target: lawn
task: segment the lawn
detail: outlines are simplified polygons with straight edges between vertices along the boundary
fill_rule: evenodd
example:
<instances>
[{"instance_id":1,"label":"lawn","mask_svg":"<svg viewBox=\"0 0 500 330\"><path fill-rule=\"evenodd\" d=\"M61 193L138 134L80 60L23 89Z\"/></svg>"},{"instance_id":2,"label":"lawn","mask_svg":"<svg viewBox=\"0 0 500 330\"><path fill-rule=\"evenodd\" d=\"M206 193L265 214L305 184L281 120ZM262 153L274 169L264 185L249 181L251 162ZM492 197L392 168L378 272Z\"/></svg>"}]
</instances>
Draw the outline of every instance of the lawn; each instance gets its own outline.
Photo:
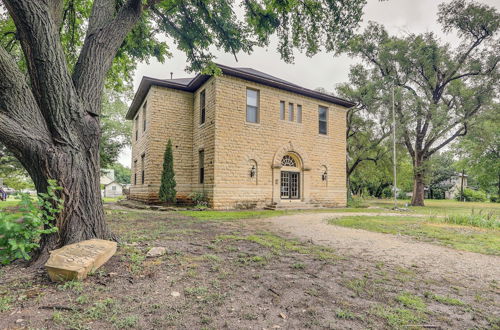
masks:
<instances>
[{"instance_id":1,"label":"lawn","mask_svg":"<svg viewBox=\"0 0 500 330\"><path fill-rule=\"evenodd\" d=\"M418 240L448 246L460 250L496 255L500 255L500 230L496 229L457 225L445 223L442 218L429 217L393 216L347 216L349 217L334 218L327 220L331 224L339 226L361 229L388 234L406 235Z\"/></svg>"},{"instance_id":2,"label":"lawn","mask_svg":"<svg viewBox=\"0 0 500 330\"><path fill-rule=\"evenodd\" d=\"M498 218L500 218L500 203L484 202L461 202L453 200L425 200L425 206L421 207L408 206L410 212L418 214L435 215L445 215L468 214L472 212L482 212L484 213L491 212ZM394 208L394 200L384 199L369 199L365 202L370 206L388 209ZM398 207L402 208L410 204L410 200L398 200Z\"/></svg>"},{"instance_id":3,"label":"lawn","mask_svg":"<svg viewBox=\"0 0 500 330\"><path fill-rule=\"evenodd\" d=\"M107 220L112 229L121 239L117 253L111 260L85 280L56 284L49 281L45 272L30 272L20 263L0 268L0 328L93 329L129 328L242 329L373 328L409 329L427 325L443 328L494 328L500 326L497 301L498 282L462 282L456 278L451 285L449 278L433 278L423 269L387 264L372 257L347 256L329 248L248 226L240 226L236 216L249 217L255 214L230 212L230 221L220 221L222 213L196 212L192 214L208 214L203 221L180 212L165 212L146 210L132 210L105 205ZM147 251L154 246L167 247L167 253L161 257L146 258ZM269 212L258 212L259 216L268 216Z\"/></svg>"}]
</instances>

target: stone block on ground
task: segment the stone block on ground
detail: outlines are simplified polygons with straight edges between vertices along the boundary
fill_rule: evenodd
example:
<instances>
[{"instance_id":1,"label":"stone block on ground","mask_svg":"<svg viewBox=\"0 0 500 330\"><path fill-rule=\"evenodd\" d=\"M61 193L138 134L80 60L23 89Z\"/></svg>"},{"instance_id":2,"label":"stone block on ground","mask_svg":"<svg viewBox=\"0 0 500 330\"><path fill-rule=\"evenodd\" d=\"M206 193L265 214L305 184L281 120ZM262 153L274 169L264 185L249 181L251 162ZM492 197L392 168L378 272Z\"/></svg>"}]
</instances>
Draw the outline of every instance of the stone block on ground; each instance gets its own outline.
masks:
<instances>
[{"instance_id":1,"label":"stone block on ground","mask_svg":"<svg viewBox=\"0 0 500 330\"><path fill-rule=\"evenodd\" d=\"M166 252L166 248L164 247L154 247L150 249L147 254L146 257L159 257L165 254Z\"/></svg>"},{"instance_id":2,"label":"stone block on ground","mask_svg":"<svg viewBox=\"0 0 500 330\"><path fill-rule=\"evenodd\" d=\"M110 241L98 239L92 239L68 245L50 252L50 256L45 266L52 281L82 280L87 277L88 273L97 269L109 260L115 254L117 247L117 243Z\"/></svg>"}]
</instances>

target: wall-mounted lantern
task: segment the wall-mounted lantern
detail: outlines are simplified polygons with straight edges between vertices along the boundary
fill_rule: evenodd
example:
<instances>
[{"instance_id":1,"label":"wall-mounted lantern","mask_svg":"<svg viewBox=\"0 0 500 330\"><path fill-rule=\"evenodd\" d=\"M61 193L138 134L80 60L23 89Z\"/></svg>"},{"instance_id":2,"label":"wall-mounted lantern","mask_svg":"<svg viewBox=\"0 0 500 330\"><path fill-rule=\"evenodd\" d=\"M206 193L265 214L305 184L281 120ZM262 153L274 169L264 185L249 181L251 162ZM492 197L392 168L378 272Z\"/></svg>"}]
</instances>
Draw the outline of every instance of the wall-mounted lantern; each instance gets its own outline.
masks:
<instances>
[{"instance_id":1,"label":"wall-mounted lantern","mask_svg":"<svg viewBox=\"0 0 500 330\"><path fill-rule=\"evenodd\" d=\"M327 171L325 171L322 175L322 181L326 181L327 179Z\"/></svg>"},{"instance_id":2,"label":"wall-mounted lantern","mask_svg":"<svg viewBox=\"0 0 500 330\"><path fill-rule=\"evenodd\" d=\"M250 171L250 176L251 178L255 177L256 173L256 169L255 165L253 165Z\"/></svg>"}]
</instances>

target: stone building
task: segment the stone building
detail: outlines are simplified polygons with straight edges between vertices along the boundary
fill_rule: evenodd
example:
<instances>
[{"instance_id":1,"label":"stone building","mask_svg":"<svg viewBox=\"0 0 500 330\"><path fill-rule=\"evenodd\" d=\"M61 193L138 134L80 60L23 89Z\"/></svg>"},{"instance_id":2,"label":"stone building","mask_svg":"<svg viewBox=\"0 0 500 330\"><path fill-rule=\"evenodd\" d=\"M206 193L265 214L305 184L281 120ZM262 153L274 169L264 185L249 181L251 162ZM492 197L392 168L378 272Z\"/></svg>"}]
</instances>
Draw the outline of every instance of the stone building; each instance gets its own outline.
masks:
<instances>
[{"instance_id":1,"label":"stone building","mask_svg":"<svg viewBox=\"0 0 500 330\"><path fill-rule=\"evenodd\" d=\"M164 152L168 139L172 140L178 201L189 200L189 194L195 191L205 192L211 208L222 209L263 207L269 205L302 207L308 204L327 206L346 206L346 200L346 109L354 105L345 100L326 94L310 90L250 68L235 68L219 65L222 74L214 76L199 74L193 78L163 80L143 77L126 117L134 121L132 139L132 182L129 198L149 202L157 202Z\"/></svg>"}]
</instances>

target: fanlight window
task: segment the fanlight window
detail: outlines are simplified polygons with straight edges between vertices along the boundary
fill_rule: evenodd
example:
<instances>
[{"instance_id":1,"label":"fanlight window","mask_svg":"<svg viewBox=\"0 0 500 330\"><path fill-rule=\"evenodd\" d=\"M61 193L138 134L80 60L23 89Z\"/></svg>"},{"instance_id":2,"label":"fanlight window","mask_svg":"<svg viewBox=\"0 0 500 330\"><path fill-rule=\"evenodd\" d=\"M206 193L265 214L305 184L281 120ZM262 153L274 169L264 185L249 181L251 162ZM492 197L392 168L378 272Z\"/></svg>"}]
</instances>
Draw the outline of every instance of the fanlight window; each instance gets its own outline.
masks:
<instances>
[{"instance_id":1,"label":"fanlight window","mask_svg":"<svg viewBox=\"0 0 500 330\"><path fill-rule=\"evenodd\" d=\"M281 165L284 166L295 167L297 166L295 161L291 156L287 155L286 155L282 158Z\"/></svg>"}]
</instances>

